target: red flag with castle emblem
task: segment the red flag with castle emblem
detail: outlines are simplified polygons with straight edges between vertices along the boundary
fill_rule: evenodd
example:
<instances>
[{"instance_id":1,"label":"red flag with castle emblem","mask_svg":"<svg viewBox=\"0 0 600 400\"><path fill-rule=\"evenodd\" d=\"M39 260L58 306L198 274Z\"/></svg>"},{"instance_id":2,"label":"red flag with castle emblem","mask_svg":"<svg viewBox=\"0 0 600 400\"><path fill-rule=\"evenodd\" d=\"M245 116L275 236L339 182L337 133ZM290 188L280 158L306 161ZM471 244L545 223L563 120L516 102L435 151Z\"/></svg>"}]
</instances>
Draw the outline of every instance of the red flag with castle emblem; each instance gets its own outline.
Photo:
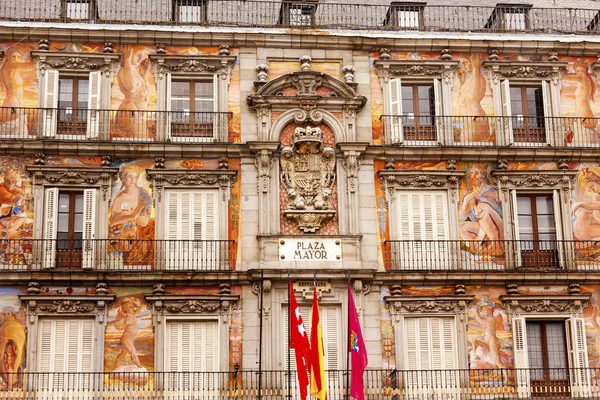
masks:
<instances>
[{"instance_id":1,"label":"red flag with castle emblem","mask_svg":"<svg viewBox=\"0 0 600 400\"><path fill-rule=\"evenodd\" d=\"M349 331L348 337L349 351L351 355L351 388L350 395L358 400L364 400L363 374L368 363L368 359L366 350L353 297L350 285L348 285Z\"/></svg>"},{"instance_id":2,"label":"red flag with castle emblem","mask_svg":"<svg viewBox=\"0 0 600 400\"><path fill-rule=\"evenodd\" d=\"M290 326L291 330L290 339L290 348L295 349L295 355L299 389L302 400L306 399L308 394L310 359L310 348L308 336L303 324L303 320L298 307L291 280L289 281L290 299Z\"/></svg>"}]
</instances>

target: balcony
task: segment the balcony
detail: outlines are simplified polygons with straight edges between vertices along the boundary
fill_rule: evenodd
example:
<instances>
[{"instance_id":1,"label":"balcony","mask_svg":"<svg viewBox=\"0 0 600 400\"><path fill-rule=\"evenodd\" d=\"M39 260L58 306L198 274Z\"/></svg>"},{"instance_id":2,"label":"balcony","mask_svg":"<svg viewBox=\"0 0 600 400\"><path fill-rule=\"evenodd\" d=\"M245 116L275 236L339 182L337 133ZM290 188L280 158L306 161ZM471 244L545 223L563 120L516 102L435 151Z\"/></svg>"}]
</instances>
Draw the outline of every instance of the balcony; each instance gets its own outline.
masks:
<instances>
[{"instance_id":1,"label":"balcony","mask_svg":"<svg viewBox=\"0 0 600 400\"><path fill-rule=\"evenodd\" d=\"M20 239L16 240L0 240L0 270L11 271L57 270L66 271L72 270L113 271L150 271L155 270L178 271L228 271L234 269L234 260L235 242L231 240L139 240L117 239L89 239L69 240Z\"/></svg>"},{"instance_id":2,"label":"balcony","mask_svg":"<svg viewBox=\"0 0 600 400\"><path fill-rule=\"evenodd\" d=\"M228 126L233 114L226 112L131 111L78 109L16 108L2 107L0 111L0 133L0 140L42 140L86 141L189 143L209 143L216 142L223 143L228 141Z\"/></svg>"},{"instance_id":3,"label":"balcony","mask_svg":"<svg viewBox=\"0 0 600 400\"><path fill-rule=\"evenodd\" d=\"M517 270L526 271L600 271L600 243L596 241L541 241L537 240L497 241L473 241L453 240L421 241L417 240L411 241L392 240L384 242L384 255L386 270L407 271L513 271Z\"/></svg>"},{"instance_id":4,"label":"balcony","mask_svg":"<svg viewBox=\"0 0 600 400\"><path fill-rule=\"evenodd\" d=\"M439 146L480 147L506 146L532 148L545 148L549 147L564 148L595 148L600 147L600 141L596 133L596 127L600 125L600 118L568 117L534 117L514 116L510 117L498 116L444 116L422 115L381 115L380 121L386 144L408 147Z\"/></svg>"},{"instance_id":5,"label":"balcony","mask_svg":"<svg viewBox=\"0 0 600 400\"><path fill-rule=\"evenodd\" d=\"M330 30L343 29L391 31L478 32L520 32L594 35L600 29L598 9L557 8L538 8L511 6L486 7L482 6L416 6L409 4L396 3L388 4L356 4L292 1L200 0L147 1L120 3L114 0L0 0L0 21L41 22L54 26L58 23L89 24L124 24L174 26L213 26L269 28L318 29Z\"/></svg>"},{"instance_id":6,"label":"balcony","mask_svg":"<svg viewBox=\"0 0 600 400\"><path fill-rule=\"evenodd\" d=\"M117 372L109 373L18 373L6 372L1 374L2 382L1 399L13 400L87 400L135 398L139 400L230 399L299 399L295 370L291 375L286 371L235 370L230 372L158 372L136 373ZM559 369L486 369L398 371L394 370L366 370L363 379L366 400L401 399L515 399L536 397L543 398L599 398L600 386L594 377L598 376L598 369L563 368ZM328 384L327 397L332 400L347 399L347 372L343 370L326 371Z\"/></svg>"}]
</instances>

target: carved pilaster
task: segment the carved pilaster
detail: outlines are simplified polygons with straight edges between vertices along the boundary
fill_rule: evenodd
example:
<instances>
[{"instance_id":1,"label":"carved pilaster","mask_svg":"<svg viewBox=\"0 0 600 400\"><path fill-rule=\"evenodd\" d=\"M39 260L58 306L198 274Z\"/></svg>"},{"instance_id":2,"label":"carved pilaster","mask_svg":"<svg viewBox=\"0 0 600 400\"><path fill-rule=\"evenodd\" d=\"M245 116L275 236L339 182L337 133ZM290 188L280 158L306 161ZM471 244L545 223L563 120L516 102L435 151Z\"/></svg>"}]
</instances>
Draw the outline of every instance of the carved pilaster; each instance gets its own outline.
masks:
<instances>
[{"instance_id":1,"label":"carved pilaster","mask_svg":"<svg viewBox=\"0 0 600 400\"><path fill-rule=\"evenodd\" d=\"M263 149L256 153L255 160L255 165L258 171L258 193L266 193L269 191L270 183L271 170L273 166L273 160L271 152L267 150Z\"/></svg>"}]
</instances>

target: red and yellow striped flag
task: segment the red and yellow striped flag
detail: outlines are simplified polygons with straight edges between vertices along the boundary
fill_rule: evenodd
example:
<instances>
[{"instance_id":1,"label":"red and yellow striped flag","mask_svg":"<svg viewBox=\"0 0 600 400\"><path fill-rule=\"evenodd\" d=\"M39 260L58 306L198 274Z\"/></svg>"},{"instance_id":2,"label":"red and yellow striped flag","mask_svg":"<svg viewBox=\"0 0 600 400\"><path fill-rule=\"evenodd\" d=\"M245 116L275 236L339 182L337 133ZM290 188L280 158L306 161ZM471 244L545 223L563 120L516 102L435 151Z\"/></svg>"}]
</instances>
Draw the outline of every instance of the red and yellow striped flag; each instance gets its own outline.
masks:
<instances>
[{"instance_id":1,"label":"red and yellow striped flag","mask_svg":"<svg viewBox=\"0 0 600 400\"><path fill-rule=\"evenodd\" d=\"M322 328L320 320L316 287L314 289L313 300L311 326L311 335L310 339L311 349L311 353L310 362L311 366L310 371L310 394L320 400L327 400L327 386L324 361L324 349L322 337Z\"/></svg>"}]
</instances>

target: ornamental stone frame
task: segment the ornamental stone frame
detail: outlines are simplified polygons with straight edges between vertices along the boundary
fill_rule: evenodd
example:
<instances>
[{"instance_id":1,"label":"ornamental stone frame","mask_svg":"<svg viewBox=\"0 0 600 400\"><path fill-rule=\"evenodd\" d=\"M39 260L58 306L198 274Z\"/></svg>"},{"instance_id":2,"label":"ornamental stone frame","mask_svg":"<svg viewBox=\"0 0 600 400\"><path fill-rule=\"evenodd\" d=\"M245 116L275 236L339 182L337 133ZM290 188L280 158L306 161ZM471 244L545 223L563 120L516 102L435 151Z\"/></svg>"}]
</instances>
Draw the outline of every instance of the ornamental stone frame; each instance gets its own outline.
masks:
<instances>
[{"instance_id":1,"label":"ornamental stone frame","mask_svg":"<svg viewBox=\"0 0 600 400\"><path fill-rule=\"evenodd\" d=\"M523 314L531 316L542 314L551 315L555 318L557 314L565 318L574 317L583 317L583 310L588 306L590 295L504 295L500 296L501 305L507 312L509 324L512 324L512 318Z\"/></svg>"},{"instance_id":2,"label":"ornamental stone frame","mask_svg":"<svg viewBox=\"0 0 600 400\"><path fill-rule=\"evenodd\" d=\"M213 77L216 83L215 103L217 112L226 112L228 109L228 91L230 83L232 71L236 60L235 56L184 55L176 54L153 54L148 56L152 63L153 70L156 74L157 96L157 108L164 111L168 110L167 103L167 94L171 92L168 87L170 83L167 77L169 76L186 79L191 79L205 77ZM160 125L157 140L165 140L167 135L166 126L168 120L164 117ZM226 142L228 132L217 132L216 140L220 142Z\"/></svg>"},{"instance_id":3,"label":"ornamental stone frame","mask_svg":"<svg viewBox=\"0 0 600 400\"><path fill-rule=\"evenodd\" d=\"M396 355L396 364L400 370L405 369L404 350L404 329L405 323L404 319L408 317L454 317L456 329L457 348L458 360L458 369L464 369L468 368L467 334L468 313L468 308L475 296L467 295L422 296L410 296L394 295L384 297L385 307L389 310L392 321L394 327Z\"/></svg>"},{"instance_id":4,"label":"ornamental stone frame","mask_svg":"<svg viewBox=\"0 0 600 400\"><path fill-rule=\"evenodd\" d=\"M40 317L74 319L85 317L94 318L96 322L94 332L95 341L94 346L94 363L91 371L102 371L104 363L104 335L107 322L108 312L115 299L115 294L77 295L50 295L28 294L19 296L19 298L27 316L27 366L30 371L38 371L38 344L39 322Z\"/></svg>"},{"instance_id":5,"label":"ornamental stone frame","mask_svg":"<svg viewBox=\"0 0 600 400\"><path fill-rule=\"evenodd\" d=\"M60 189L65 189L80 190L94 188L99 190L98 203L99 210L105 210L107 214L111 196L111 189L114 182L116 181L119 169L107 167L69 167L37 166L27 166L26 169L32 178L32 189L34 208L34 230L33 239L43 239L44 197L44 189L50 187L56 187ZM108 215L103 213L97 213L98 219L96 225L96 237L103 238L108 238L108 220L103 220L100 216Z\"/></svg>"},{"instance_id":6,"label":"ornamental stone frame","mask_svg":"<svg viewBox=\"0 0 600 400\"><path fill-rule=\"evenodd\" d=\"M488 77L493 97L494 115L502 117L505 113L503 109L502 90L501 81L506 80L518 83L545 82L549 83L550 100L549 109L552 115L544 115L547 117L562 117L560 99L561 81L562 75L566 69L568 62L548 61L535 62L529 61L497 61L487 60L482 63L482 67L488 72ZM503 124L502 119L497 119L496 125L496 132L502 133L496 135L496 141L499 146L503 146L511 144L508 136L505 132L506 128ZM547 122L547 142L551 145L555 144L562 145L559 141L559 137L554 137L550 134L550 127L555 123L551 120Z\"/></svg>"},{"instance_id":7,"label":"ornamental stone frame","mask_svg":"<svg viewBox=\"0 0 600 400\"><path fill-rule=\"evenodd\" d=\"M420 83L431 83L434 79L438 79L441 84L441 99L436 99L442 106L442 108L444 116L448 116L452 115L451 109L452 103L452 83L460 61L444 60L406 60L376 59L374 62L375 71L379 79L381 89L383 96L384 114L388 116L392 114L388 100L390 96L390 79L399 78L404 82L413 84ZM441 137L437 137L439 142L445 144L452 144L454 140L450 121L442 121Z\"/></svg>"},{"instance_id":8,"label":"ornamental stone frame","mask_svg":"<svg viewBox=\"0 0 600 400\"><path fill-rule=\"evenodd\" d=\"M512 241L508 243L506 254L509 265L515 265L518 261L517 249L512 243L517 240L515 220L517 212L511 199L511 191L518 193L558 193L560 210L555 210L555 215L560 221L561 230L557 230L557 240L564 240L564 247L558 246L560 267L564 269L568 265L574 265L574 250L571 243L573 239L572 229L570 224L571 216L570 206L571 202L571 195L574 185L574 181L578 171L572 170L500 170L496 169L491 171L491 176L498 189L498 194L503 210L503 226L505 240Z\"/></svg>"},{"instance_id":9,"label":"ornamental stone frame","mask_svg":"<svg viewBox=\"0 0 600 400\"><path fill-rule=\"evenodd\" d=\"M275 78L269 82L256 81L257 92L247 96L247 104L257 112L258 141L249 143L250 150L256 155L256 164L259 176L258 182L259 202L259 235L275 235L279 233L280 221L279 179L281 175L278 150L281 131L290 123L313 127L321 123L328 125L333 132L338 148L336 152L336 162L338 198L338 207L350 211L339 216L340 235L358 235L358 197L357 172L360 167L359 159L366 149L367 143L349 146L348 142L356 140L357 114L366 103L367 99L363 96L359 96L350 85L328 75L307 69ZM322 96L316 93L318 88L328 88L331 92L331 96ZM293 96L283 96L286 88L294 88L298 94ZM271 116L273 112L282 113L273 123ZM343 115L340 121L334 113Z\"/></svg>"},{"instance_id":10,"label":"ornamental stone frame","mask_svg":"<svg viewBox=\"0 0 600 400\"><path fill-rule=\"evenodd\" d=\"M155 343L154 360L155 370L166 371L164 348L166 341L166 322L172 320L203 321L218 321L218 336L219 371L229 371L229 333L231 322L232 311L238 304L240 296L228 294L200 295L187 294L183 295L175 295L160 293L145 295L148 309L152 311L152 319L155 335Z\"/></svg>"}]
</instances>

